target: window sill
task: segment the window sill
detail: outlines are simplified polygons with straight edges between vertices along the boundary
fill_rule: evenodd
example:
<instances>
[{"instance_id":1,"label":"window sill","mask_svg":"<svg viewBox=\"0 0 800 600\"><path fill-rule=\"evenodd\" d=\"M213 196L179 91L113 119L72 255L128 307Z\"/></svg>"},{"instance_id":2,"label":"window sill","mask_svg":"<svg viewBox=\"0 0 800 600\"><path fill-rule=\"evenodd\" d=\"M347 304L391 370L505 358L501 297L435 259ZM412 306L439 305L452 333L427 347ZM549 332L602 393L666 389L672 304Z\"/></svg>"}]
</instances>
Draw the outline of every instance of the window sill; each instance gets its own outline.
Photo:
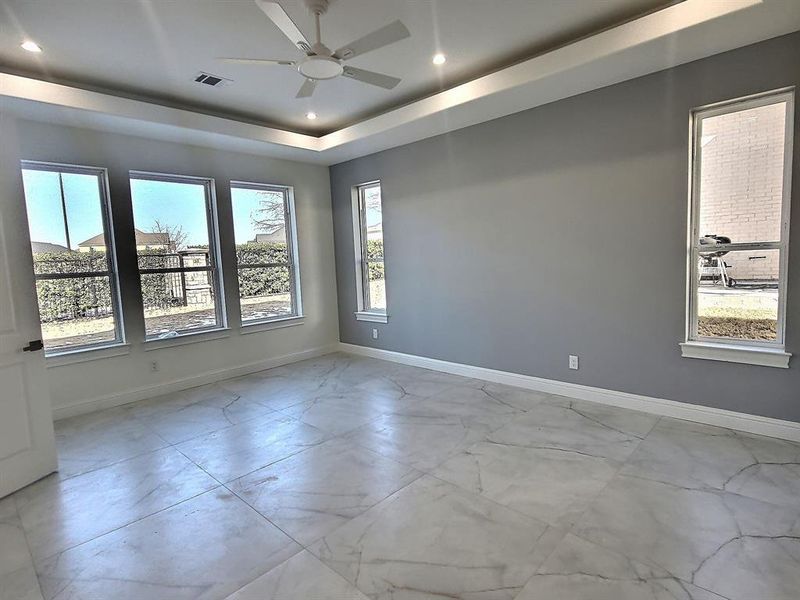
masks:
<instances>
[{"instance_id":1,"label":"window sill","mask_svg":"<svg viewBox=\"0 0 800 600\"><path fill-rule=\"evenodd\" d=\"M283 318L270 320L271 321L261 321L248 324L242 324L241 334L244 335L284 328L303 325L305 321L304 315Z\"/></svg>"},{"instance_id":2,"label":"window sill","mask_svg":"<svg viewBox=\"0 0 800 600\"><path fill-rule=\"evenodd\" d=\"M181 334L175 337L169 338L144 340L144 350L147 352L167 348L227 338L230 336L230 328L218 328L211 330L206 330L190 333Z\"/></svg>"},{"instance_id":3,"label":"window sill","mask_svg":"<svg viewBox=\"0 0 800 600\"><path fill-rule=\"evenodd\" d=\"M388 315L384 312L376 312L358 311L354 313L356 320L361 321L380 323L388 323Z\"/></svg>"},{"instance_id":4,"label":"window sill","mask_svg":"<svg viewBox=\"0 0 800 600\"><path fill-rule=\"evenodd\" d=\"M48 369L105 359L115 357L128 355L130 352L130 344L123 343L94 348L87 348L55 353L45 357L45 364Z\"/></svg>"},{"instance_id":5,"label":"window sill","mask_svg":"<svg viewBox=\"0 0 800 600\"><path fill-rule=\"evenodd\" d=\"M790 359L792 355L779 348L770 348L742 345L738 345L704 342L685 342L680 344L683 357L747 364L780 368L788 368Z\"/></svg>"}]
</instances>

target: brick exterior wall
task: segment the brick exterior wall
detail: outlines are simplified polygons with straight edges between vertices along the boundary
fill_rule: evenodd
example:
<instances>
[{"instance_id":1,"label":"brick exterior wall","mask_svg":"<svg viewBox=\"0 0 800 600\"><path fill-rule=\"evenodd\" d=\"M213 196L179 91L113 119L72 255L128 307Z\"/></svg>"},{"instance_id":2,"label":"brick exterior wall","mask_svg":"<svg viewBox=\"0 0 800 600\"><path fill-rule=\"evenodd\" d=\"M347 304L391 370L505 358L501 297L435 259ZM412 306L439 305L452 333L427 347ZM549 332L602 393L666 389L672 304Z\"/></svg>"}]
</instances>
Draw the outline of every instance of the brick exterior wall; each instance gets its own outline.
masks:
<instances>
[{"instance_id":1,"label":"brick exterior wall","mask_svg":"<svg viewBox=\"0 0 800 600\"><path fill-rule=\"evenodd\" d=\"M701 177L700 190L700 235L722 235L731 238L731 242L776 241L780 239L780 219L782 198L785 125L785 105L781 103L708 118L702 121ZM778 251L733 252L725 256L725 262L730 266L729 275L739 280L777 280L779 271Z\"/></svg>"}]
</instances>

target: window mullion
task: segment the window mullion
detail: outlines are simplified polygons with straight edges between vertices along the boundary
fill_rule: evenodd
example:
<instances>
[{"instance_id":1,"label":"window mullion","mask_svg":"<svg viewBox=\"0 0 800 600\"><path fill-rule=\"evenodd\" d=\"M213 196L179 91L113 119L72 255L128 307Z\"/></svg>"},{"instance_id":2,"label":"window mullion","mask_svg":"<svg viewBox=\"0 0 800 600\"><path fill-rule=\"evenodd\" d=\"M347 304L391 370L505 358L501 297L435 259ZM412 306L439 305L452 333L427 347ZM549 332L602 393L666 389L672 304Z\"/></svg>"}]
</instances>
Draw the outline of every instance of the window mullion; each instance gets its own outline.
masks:
<instances>
[{"instance_id":1,"label":"window mullion","mask_svg":"<svg viewBox=\"0 0 800 600\"><path fill-rule=\"evenodd\" d=\"M241 263L237 265L237 269L263 268L278 268L282 267L287 268L292 268L292 263L287 262L285 263Z\"/></svg>"},{"instance_id":2,"label":"window mullion","mask_svg":"<svg viewBox=\"0 0 800 600\"><path fill-rule=\"evenodd\" d=\"M60 273L47 273L35 274L35 278L38 280L50 280L75 279L101 277L108 277L112 273L108 271L96 272L82 272Z\"/></svg>"},{"instance_id":3,"label":"window mullion","mask_svg":"<svg viewBox=\"0 0 800 600\"><path fill-rule=\"evenodd\" d=\"M197 267L174 267L152 268L143 268L138 270L142 274L157 274L180 273L205 272L213 272L215 267L205 267L199 266Z\"/></svg>"}]
</instances>

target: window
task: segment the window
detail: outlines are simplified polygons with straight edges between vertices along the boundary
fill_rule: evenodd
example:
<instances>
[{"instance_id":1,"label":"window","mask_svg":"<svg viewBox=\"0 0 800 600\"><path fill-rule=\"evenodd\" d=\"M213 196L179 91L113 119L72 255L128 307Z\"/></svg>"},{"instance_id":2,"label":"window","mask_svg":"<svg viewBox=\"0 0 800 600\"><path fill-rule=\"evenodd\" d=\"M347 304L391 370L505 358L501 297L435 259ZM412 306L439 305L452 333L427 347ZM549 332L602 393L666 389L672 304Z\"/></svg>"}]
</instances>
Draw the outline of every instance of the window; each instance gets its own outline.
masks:
<instances>
[{"instance_id":1,"label":"window","mask_svg":"<svg viewBox=\"0 0 800 600\"><path fill-rule=\"evenodd\" d=\"M748 350L761 356L770 350L779 355L779 366L788 366L788 355L784 353L785 303L788 251L793 102L792 91L762 95L694 111L693 122L692 200L690 238L690 287L688 328L689 356L697 353L695 346L705 344L720 346L728 358L711 357L739 362L750 362L741 352L736 359L731 349Z\"/></svg>"},{"instance_id":2,"label":"window","mask_svg":"<svg viewBox=\"0 0 800 600\"><path fill-rule=\"evenodd\" d=\"M213 181L209 179L132 172L130 180L136 243L147 340L167 338L225 327L225 316L220 273L216 213L213 190Z\"/></svg>"},{"instance_id":3,"label":"window","mask_svg":"<svg viewBox=\"0 0 800 600\"><path fill-rule=\"evenodd\" d=\"M284 187L238 182L231 182L231 197L233 214L242 325L247 325L301 316L300 292L293 203L289 188Z\"/></svg>"},{"instance_id":4,"label":"window","mask_svg":"<svg viewBox=\"0 0 800 600\"><path fill-rule=\"evenodd\" d=\"M123 337L115 254L108 199L106 170L102 169L22 161L22 173L36 283L39 311L46 354L51 355L70 351L91 349L123 343Z\"/></svg>"},{"instance_id":5,"label":"window","mask_svg":"<svg viewBox=\"0 0 800 600\"><path fill-rule=\"evenodd\" d=\"M360 320L386 322L386 295L383 236L381 187L380 181L356 186L353 207L356 256L358 299L358 311L355 317Z\"/></svg>"}]
</instances>

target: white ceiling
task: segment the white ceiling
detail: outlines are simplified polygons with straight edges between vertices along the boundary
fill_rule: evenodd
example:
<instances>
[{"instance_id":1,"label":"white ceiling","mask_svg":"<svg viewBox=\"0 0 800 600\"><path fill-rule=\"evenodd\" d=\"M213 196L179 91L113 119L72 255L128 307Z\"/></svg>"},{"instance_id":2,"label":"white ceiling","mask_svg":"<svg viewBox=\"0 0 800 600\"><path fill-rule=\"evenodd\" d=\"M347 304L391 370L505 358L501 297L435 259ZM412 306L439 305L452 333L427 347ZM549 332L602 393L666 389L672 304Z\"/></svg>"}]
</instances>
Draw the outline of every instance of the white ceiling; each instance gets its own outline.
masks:
<instances>
[{"instance_id":1,"label":"white ceiling","mask_svg":"<svg viewBox=\"0 0 800 600\"><path fill-rule=\"evenodd\" d=\"M330 165L500 117L768 39L800 30L800 0L685 0L452 87L322 135L296 132L117 95L0 71L0 114L7 112L23 118L182 143ZM124 0L107 0L122 5ZM123 60L118 69L126 68Z\"/></svg>"},{"instance_id":2,"label":"white ceiling","mask_svg":"<svg viewBox=\"0 0 800 600\"><path fill-rule=\"evenodd\" d=\"M154 101L319 136L519 61L541 51L672 3L667 0L334 0L322 23L323 41L334 49L396 19L403 20L413 37L353 60L354 66L402 77L402 83L392 92L343 78L321 83L312 99L294 99L303 78L290 67L260 67L224 64L214 59L220 55L295 59L301 54L250 0L2 0L0 7L0 70ZM313 36L313 20L301 0L281 0L282 5L309 38ZM235 80L232 85L216 89L192 82L200 69ZM29 54L18 46L26 38L35 39L46 51L40 55ZM446 53L449 61L442 67L433 66L430 56L439 51ZM303 115L313 109L320 117L311 123Z\"/></svg>"}]
</instances>

